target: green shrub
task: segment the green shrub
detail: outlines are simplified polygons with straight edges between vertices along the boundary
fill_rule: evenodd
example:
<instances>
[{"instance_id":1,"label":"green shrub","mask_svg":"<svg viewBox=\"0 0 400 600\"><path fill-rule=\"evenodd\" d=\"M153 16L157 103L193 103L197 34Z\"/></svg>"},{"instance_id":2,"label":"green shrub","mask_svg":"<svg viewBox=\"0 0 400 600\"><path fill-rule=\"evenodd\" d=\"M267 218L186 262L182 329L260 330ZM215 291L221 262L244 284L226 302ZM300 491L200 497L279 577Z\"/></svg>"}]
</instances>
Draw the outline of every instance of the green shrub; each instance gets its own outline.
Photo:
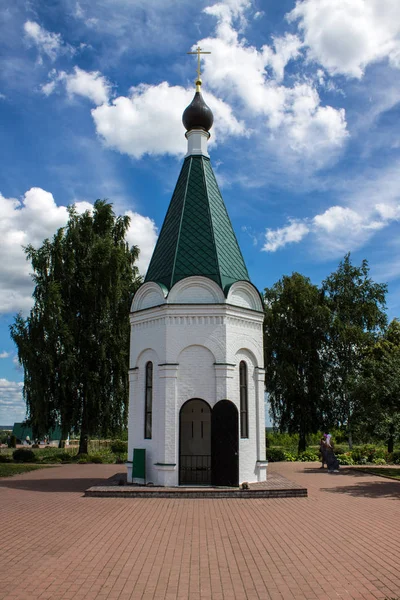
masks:
<instances>
[{"instance_id":1,"label":"green shrub","mask_svg":"<svg viewBox=\"0 0 400 600\"><path fill-rule=\"evenodd\" d=\"M0 452L0 463L8 463L12 462L12 457L7 454L1 454Z\"/></svg>"},{"instance_id":2,"label":"green shrub","mask_svg":"<svg viewBox=\"0 0 400 600\"><path fill-rule=\"evenodd\" d=\"M46 459L46 461L40 461L42 462L46 462L46 464L61 464L62 462L62 461L59 457L55 456L51 456Z\"/></svg>"},{"instance_id":3,"label":"green shrub","mask_svg":"<svg viewBox=\"0 0 400 600\"><path fill-rule=\"evenodd\" d=\"M102 455L99 453L93 453L89 455L88 460L90 462L97 464L103 464L104 462Z\"/></svg>"},{"instance_id":4,"label":"green shrub","mask_svg":"<svg viewBox=\"0 0 400 600\"><path fill-rule=\"evenodd\" d=\"M387 464L385 459L383 458L374 458L372 462L376 465L385 465Z\"/></svg>"},{"instance_id":5,"label":"green shrub","mask_svg":"<svg viewBox=\"0 0 400 600\"><path fill-rule=\"evenodd\" d=\"M379 447L375 449L374 458L376 459L378 458L385 459L386 462L386 458L388 455L387 449L383 447Z\"/></svg>"},{"instance_id":6,"label":"green shrub","mask_svg":"<svg viewBox=\"0 0 400 600\"><path fill-rule=\"evenodd\" d=\"M288 451L283 451L285 457L284 460L290 462L295 462L297 459L296 455Z\"/></svg>"},{"instance_id":7,"label":"green shrub","mask_svg":"<svg viewBox=\"0 0 400 600\"><path fill-rule=\"evenodd\" d=\"M318 455L312 450L306 450L298 455L297 460L301 461L302 462L306 462L319 461L320 459Z\"/></svg>"},{"instance_id":8,"label":"green shrub","mask_svg":"<svg viewBox=\"0 0 400 600\"><path fill-rule=\"evenodd\" d=\"M40 449L37 453L38 460L42 462L47 462L48 459L55 456L59 451L57 450L59 449L47 447L49 448Z\"/></svg>"},{"instance_id":9,"label":"green shrub","mask_svg":"<svg viewBox=\"0 0 400 600\"><path fill-rule=\"evenodd\" d=\"M334 451L336 455L341 455L346 453L347 452L345 448L341 446L336 446L338 447L335 447Z\"/></svg>"},{"instance_id":10,"label":"green shrub","mask_svg":"<svg viewBox=\"0 0 400 600\"><path fill-rule=\"evenodd\" d=\"M367 457L368 462L373 462L374 459L377 458L376 453L377 453L377 449L374 445L370 444L367 444L365 447L365 453Z\"/></svg>"},{"instance_id":11,"label":"green shrub","mask_svg":"<svg viewBox=\"0 0 400 600\"><path fill-rule=\"evenodd\" d=\"M75 451L71 456L71 460L74 462L78 462L78 461L81 457L82 456L86 457L89 455L85 454L86 455L77 454L77 449L75 449Z\"/></svg>"},{"instance_id":12,"label":"green shrub","mask_svg":"<svg viewBox=\"0 0 400 600\"><path fill-rule=\"evenodd\" d=\"M89 455L90 457L95 456L97 456L101 458L102 463L107 464L115 464L116 460L117 457L121 457L125 459L126 462L126 458L127 454L125 453L117 455L112 452L111 451L111 450L107 448L108 449L104 449L97 452L90 452Z\"/></svg>"},{"instance_id":13,"label":"green shrub","mask_svg":"<svg viewBox=\"0 0 400 600\"><path fill-rule=\"evenodd\" d=\"M270 462L279 462L284 461L286 460L285 455L285 451L280 449L274 448L268 448L266 451L266 459Z\"/></svg>"},{"instance_id":14,"label":"green shrub","mask_svg":"<svg viewBox=\"0 0 400 600\"><path fill-rule=\"evenodd\" d=\"M120 440L113 440L110 446L111 451L115 454L122 454L127 453L128 449L128 442Z\"/></svg>"},{"instance_id":15,"label":"green shrub","mask_svg":"<svg viewBox=\"0 0 400 600\"><path fill-rule=\"evenodd\" d=\"M393 451L392 459L394 464L400 464L400 451L395 451L394 453Z\"/></svg>"},{"instance_id":16,"label":"green shrub","mask_svg":"<svg viewBox=\"0 0 400 600\"><path fill-rule=\"evenodd\" d=\"M72 454L68 452L63 451L56 453L56 458L58 458L63 462L71 462L73 458Z\"/></svg>"},{"instance_id":17,"label":"green shrub","mask_svg":"<svg viewBox=\"0 0 400 600\"><path fill-rule=\"evenodd\" d=\"M386 452L385 457L384 457L387 464L389 464L393 463L393 453Z\"/></svg>"},{"instance_id":18,"label":"green shrub","mask_svg":"<svg viewBox=\"0 0 400 600\"><path fill-rule=\"evenodd\" d=\"M22 462L27 463L36 462L37 458L36 459L36 454L32 450L23 448L19 448L13 452L13 458L15 462Z\"/></svg>"},{"instance_id":19,"label":"green shrub","mask_svg":"<svg viewBox=\"0 0 400 600\"><path fill-rule=\"evenodd\" d=\"M382 459L386 460L388 456L387 450L383 447L378 447L372 444L366 444L362 446L353 449L351 453L353 459L355 463L359 464L374 463L374 459Z\"/></svg>"},{"instance_id":20,"label":"green shrub","mask_svg":"<svg viewBox=\"0 0 400 600\"><path fill-rule=\"evenodd\" d=\"M364 460L365 458L365 462L367 462L365 453L363 449L361 448L354 448L350 453L352 458L355 463L359 463L360 460Z\"/></svg>"},{"instance_id":21,"label":"green shrub","mask_svg":"<svg viewBox=\"0 0 400 600\"><path fill-rule=\"evenodd\" d=\"M62 462L68 462L73 461L74 457L75 450L67 451L66 449L60 450L54 447L53 448L49 447L50 448L40 449L36 454L37 458L40 462L52 464Z\"/></svg>"},{"instance_id":22,"label":"green shrub","mask_svg":"<svg viewBox=\"0 0 400 600\"><path fill-rule=\"evenodd\" d=\"M87 454L81 453L83 454L77 455L77 463L80 464L87 464L89 461L89 455Z\"/></svg>"},{"instance_id":23,"label":"green shrub","mask_svg":"<svg viewBox=\"0 0 400 600\"><path fill-rule=\"evenodd\" d=\"M345 453L338 455L338 461L340 465L354 465L354 461L352 457L350 452L346 453Z\"/></svg>"}]
</instances>

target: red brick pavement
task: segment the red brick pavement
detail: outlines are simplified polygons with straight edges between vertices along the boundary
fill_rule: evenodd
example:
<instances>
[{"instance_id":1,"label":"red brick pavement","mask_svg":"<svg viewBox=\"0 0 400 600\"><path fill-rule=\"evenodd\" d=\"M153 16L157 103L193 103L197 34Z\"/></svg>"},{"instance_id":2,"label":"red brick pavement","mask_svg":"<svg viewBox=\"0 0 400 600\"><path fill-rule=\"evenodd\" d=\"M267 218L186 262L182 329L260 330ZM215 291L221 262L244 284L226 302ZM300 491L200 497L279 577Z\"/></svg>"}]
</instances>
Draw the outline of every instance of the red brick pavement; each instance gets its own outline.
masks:
<instances>
[{"instance_id":1,"label":"red brick pavement","mask_svg":"<svg viewBox=\"0 0 400 600\"><path fill-rule=\"evenodd\" d=\"M360 473L350 472L330 475L309 464L281 463L269 467L309 489L309 498L261 499L124 499L83 497L83 490L122 469L117 465L66 465L0 480L0 525L1 529L0 600L10 600L137 600L163 599L172 600L253 600L331 599L335 598L370 599L400 598L400 483Z\"/></svg>"}]
</instances>

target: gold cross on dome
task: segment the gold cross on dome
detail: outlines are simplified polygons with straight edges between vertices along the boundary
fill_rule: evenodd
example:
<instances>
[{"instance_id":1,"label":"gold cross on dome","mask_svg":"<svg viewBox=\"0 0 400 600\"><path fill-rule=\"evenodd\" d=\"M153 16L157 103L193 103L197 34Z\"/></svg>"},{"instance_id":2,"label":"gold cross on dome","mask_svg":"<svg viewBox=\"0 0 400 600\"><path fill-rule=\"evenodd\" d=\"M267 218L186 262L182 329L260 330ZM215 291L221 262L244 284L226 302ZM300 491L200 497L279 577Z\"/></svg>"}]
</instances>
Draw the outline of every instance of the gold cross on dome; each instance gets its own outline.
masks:
<instances>
[{"instance_id":1,"label":"gold cross on dome","mask_svg":"<svg viewBox=\"0 0 400 600\"><path fill-rule=\"evenodd\" d=\"M196 85L199 81L201 85L201 74L200 55L203 54L211 54L211 52L206 51L202 51L202 50L199 45L196 50L192 52L188 52L187 54L191 54L193 55L197 54L198 60L197 74L197 78Z\"/></svg>"}]
</instances>

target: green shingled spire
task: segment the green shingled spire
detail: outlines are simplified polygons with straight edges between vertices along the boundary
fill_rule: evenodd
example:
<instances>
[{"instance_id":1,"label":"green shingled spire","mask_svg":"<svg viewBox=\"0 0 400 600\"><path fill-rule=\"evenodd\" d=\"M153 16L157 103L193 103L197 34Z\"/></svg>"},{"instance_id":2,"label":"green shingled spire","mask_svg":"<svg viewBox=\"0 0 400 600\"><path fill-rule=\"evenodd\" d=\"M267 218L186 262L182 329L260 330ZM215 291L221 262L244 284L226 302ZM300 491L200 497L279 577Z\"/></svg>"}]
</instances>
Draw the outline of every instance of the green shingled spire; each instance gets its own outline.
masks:
<instances>
[{"instance_id":1,"label":"green shingled spire","mask_svg":"<svg viewBox=\"0 0 400 600\"><path fill-rule=\"evenodd\" d=\"M229 285L236 281L243 280L249 281L248 273L220 192L209 159L202 155L191 155L185 159L166 217L145 278L145 282L152 281L165 285L169 291L175 283L184 278L196 275L204 276L213 280L226 292Z\"/></svg>"}]
</instances>

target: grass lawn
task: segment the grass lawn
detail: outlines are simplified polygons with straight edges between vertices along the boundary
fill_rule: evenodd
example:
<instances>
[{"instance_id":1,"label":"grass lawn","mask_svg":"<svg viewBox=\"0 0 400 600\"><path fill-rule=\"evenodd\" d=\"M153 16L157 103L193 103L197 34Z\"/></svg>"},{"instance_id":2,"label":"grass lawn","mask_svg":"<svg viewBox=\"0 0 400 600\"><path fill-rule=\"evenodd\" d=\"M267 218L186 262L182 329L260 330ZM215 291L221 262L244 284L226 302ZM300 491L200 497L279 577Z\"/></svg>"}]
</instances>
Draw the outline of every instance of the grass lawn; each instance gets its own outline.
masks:
<instances>
[{"instance_id":1,"label":"grass lawn","mask_svg":"<svg viewBox=\"0 0 400 600\"><path fill-rule=\"evenodd\" d=\"M400 469L398 468L387 468L371 467L367 467L369 468L362 469L364 472L386 477L398 480L400 481Z\"/></svg>"},{"instance_id":2,"label":"grass lawn","mask_svg":"<svg viewBox=\"0 0 400 600\"><path fill-rule=\"evenodd\" d=\"M14 475L23 473L47 467L47 465L23 464L0 463L0 477L8 477Z\"/></svg>"}]
</instances>

